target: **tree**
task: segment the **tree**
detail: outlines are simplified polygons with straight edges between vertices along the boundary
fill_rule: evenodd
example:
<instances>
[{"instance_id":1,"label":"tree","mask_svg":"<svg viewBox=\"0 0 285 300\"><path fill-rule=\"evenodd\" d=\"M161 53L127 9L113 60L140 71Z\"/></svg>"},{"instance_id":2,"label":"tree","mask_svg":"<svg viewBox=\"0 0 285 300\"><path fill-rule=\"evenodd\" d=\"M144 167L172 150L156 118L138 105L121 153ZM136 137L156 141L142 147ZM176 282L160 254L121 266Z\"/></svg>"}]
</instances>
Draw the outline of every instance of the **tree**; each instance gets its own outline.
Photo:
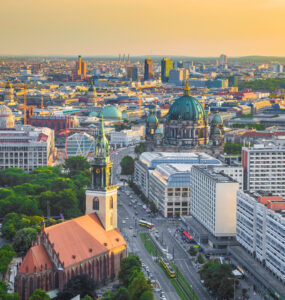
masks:
<instances>
[{"instance_id":1,"label":"tree","mask_svg":"<svg viewBox=\"0 0 285 300\"><path fill-rule=\"evenodd\" d=\"M36 239L37 235L37 230L33 228L23 228L16 233L14 238L13 241L13 246L16 252L17 252L24 255L28 250L31 246L33 241Z\"/></svg>"},{"instance_id":2,"label":"tree","mask_svg":"<svg viewBox=\"0 0 285 300\"><path fill-rule=\"evenodd\" d=\"M86 158L80 155L72 157L66 159L64 164L63 166L64 168L69 174L71 176L77 173L85 170L90 168L90 165Z\"/></svg>"},{"instance_id":3,"label":"tree","mask_svg":"<svg viewBox=\"0 0 285 300\"><path fill-rule=\"evenodd\" d=\"M138 145L136 145L135 149L135 153L138 155L144 152L145 152L145 143L141 143Z\"/></svg>"},{"instance_id":4,"label":"tree","mask_svg":"<svg viewBox=\"0 0 285 300\"><path fill-rule=\"evenodd\" d=\"M81 297L88 295L93 298L97 297L95 290L97 286L95 281L86 274L80 274L82 275L77 275L71 278L64 287L63 291L58 293L57 298L60 300L65 300L70 299L78 295Z\"/></svg>"},{"instance_id":5,"label":"tree","mask_svg":"<svg viewBox=\"0 0 285 300\"><path fill-rule=\"evenodd\" d=\"M131 299L128 289L122 286L121 286L116 293L115 298L115 300L131 300Z\"/></svg>"},{"instance_id":6,"label":"tree","mask_svg":"<svg viewBox=\"0 0 285 300\"><path fill-rule=\"evenodd\" d=\"M116 296L115 292L114 292L110 290L106 290L104 293L102 300L113 300L117 299L114 297Z\"/></svg>"},{"instance_id":7,"label":"tree","mask_svg":"<svg viewBox=\"0 0 285 300\"><path fill-rule=\"evenodd\" d=\"M46 291L40 289L36 289L33 293L29 298L29 300L48 300L51 298L47 295Z\"/></svg>"},{"instance_id":8,"label":"tree","mask_svg":"<svg viewBox=\"0 0 285 300\"><path fill-rule=\"evenodd\" d=\"M7 168L9 169L1 170L0 173L0 186L13 186L22 184L28 180L26 179L28 179L24 170L19 168Z\"/></svg>"},{"instance_id":9,"label":"tree","mask_svg":"<svg viewBox=\"0 0 285 300\"><path fill-rule=\"evenodd\" d=\"M93 300L93 298L91 296L87 295L86 295L82 298L80 299L85 300Z\"/></svg>"},{"instance_id":10,"label":"tree","mask_svg":"<svg viewBox=\"0 0 285 300\"><path fill-rule=\"evenodd\" d=\"M128 288L130 295L132 300L139 300L143 293L147 291L152 291L152 286L150 282L145 278L143 272L139 272L136 277L132 280Z\"/></svg>"},{"instance_id":11,"label":"tree","mask_svg":"<svg viewBox=\"0 0 285 300\"><path fill-rule=\"evenodd\" d=\"M140 297L139 300L153 300L154 298L154 297L153 293L149 291L145 291Z\"/></svg>"},{"instance_id":12,"label":"tree","mask_svg":"<svg viewBox=\"0 0 285 300\"><path fill-rule=\"evenodd\" d=\"M158 211L157 207L156 206L152 200L150 203L150 209L152 213L157 213Z\"/></svg>"},{"instance_id":13,"label":"tree","mask_svg":"<svg viewBox=\"0 0 285 300\"><path fill-rule=\"evenodd\" d=\"M8 287L6 283L7 282L0 281L0 299L3 300L20 300L20 298L18 294L16 293L8 293Z\"/></svg>"},{"instance_id":14,"label":"tree","mask_svg":"<svg viewBox=\"0 0 285 300\"><path fill-rule=\"evenodd\" d=\"M128 287L130 283L133 278L132 277L135 272L140 272L141 270L141 263L139 257L134 255L129 255L129 256L123 259L121 263L121 268L119 274L119 278L122 282L122 284L126 287Z\"/></svg>"},{"instance_id":15,"label":"tree","mask_svg":"<svg viewBox=\"0 0 285 300\"><path fill-rule=\"evenodd\" d=\"M200 253L197 258L197 260L199 264L203 264L205 261L202 255L200 254L202 253Z\"/></svg>"},{"instance_id":16,"label":"tree","mask_svg":"<svg viewBox=\"0 0 285 300\"><path fill-rule=\"evenodd\" d=\"M197 249L196 251L195 247L191 246L189 250L189 254L192 256L196 256L197 254Z\"/></svg>"},{"instance_id":17,"label":"tree","mask_svg":"<svg viewBox=\"0 0 285 300\"><path fill-rule=\"evenodd\" d=\"M230 266L226 264L219 264L217 260L212 259L203 265L199 272L201 278L204 282L205 286L209 288L219 297L223 299L233 297L233 285L232 274Z\"/></svg>"},{"instance_id":18,"label":"tree","mask_svg":"<svg viewBox=\"0 0 285 300\"><path fill-rule=\"evenodd\" d=\"M0 273L4 276L7 271L8 267L15 254L15 252L13 248L10 244L4 244L0 249Z\"/></svg>"},{"instance_id":19,"label":"tree","mask_svg":"<svg viewBox=\"0 0 285 300\"><path fill-rule=\"evenodd\" d=\"M132 157L127 155L128 156L124 156L120 164L120 165L122 169L121 174L124 175L132 175L134 171L134 161Z\"/></svg>"}]
</instances>

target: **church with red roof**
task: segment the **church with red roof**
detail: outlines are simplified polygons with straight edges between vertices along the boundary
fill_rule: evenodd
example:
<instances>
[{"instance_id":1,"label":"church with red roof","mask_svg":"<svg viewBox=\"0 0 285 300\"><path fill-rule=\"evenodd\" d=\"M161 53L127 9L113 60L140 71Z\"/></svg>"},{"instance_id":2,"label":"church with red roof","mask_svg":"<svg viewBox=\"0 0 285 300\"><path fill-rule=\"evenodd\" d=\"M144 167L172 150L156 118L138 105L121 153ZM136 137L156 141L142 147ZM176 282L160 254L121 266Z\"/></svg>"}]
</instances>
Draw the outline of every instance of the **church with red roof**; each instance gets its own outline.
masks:
<instances>
[{"instance_id":1,"label":"church with red roof","mask_svg":"<svg viewBox=\"0 0 285 300\"><path fill-rule=\"evenodd\" d=\"M21 299L27 300L35 289L57 292L62 290L64 286L73 276L81 274L87 274L93 279L100 284L104 284L117 278L119 273L121 260L127 255L127 244L117 227L117 186L113 184L112 165L109 155L109 147L104 131L103 120L101 120L100 132L96 141L96 151L93 163L91 167L92 179L91 184L86 191L86 215L52 226L46 228L43 222L41 230L33 244L27 253L19 267L15 282L15 291L19 293Z\"/></svg>"}]
</instances>

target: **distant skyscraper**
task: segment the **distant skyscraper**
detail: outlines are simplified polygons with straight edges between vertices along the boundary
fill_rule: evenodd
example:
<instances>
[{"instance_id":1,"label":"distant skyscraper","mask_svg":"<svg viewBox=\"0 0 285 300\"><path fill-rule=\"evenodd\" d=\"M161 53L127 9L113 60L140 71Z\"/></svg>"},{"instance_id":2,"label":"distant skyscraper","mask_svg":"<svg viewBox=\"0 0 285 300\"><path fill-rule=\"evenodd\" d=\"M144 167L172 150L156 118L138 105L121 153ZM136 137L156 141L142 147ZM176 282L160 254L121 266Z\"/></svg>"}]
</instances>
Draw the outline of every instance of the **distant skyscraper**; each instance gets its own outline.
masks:
<instances>
[{"instance_id":1,"label":"distant skyscraper","mask_svg":"<svg viewBox=\"0 0 285 300\"><path fill-rule=\"evenodd\" d=\"M86 62L82 62L82 59L80 55L79 54L78 59L76 63L75 69L74 69L73 73L75 76L75 77L79 76L82 79L86 78Z\"/></svg>"},{"instance_id":2,"label":"distant skyscraper","mask_svg":"<svg viewBox=\"0 0 285 300\"><path fill-rule=\"evenodd\" d=\"M132 81L137 81L138 79L138 68L135 66L128 66L127 69L127 77Z\"/></svg>"},{"instance_id":3,"label":"distant skyscraper","mask_svg":"<svg viewBox=\"0 0 285 300\"><path fill-rule=\"evenodd\" d=\"M169 71L173 69L173 61L167 57L166 57L162 59L161 64L161 78L162 82L168 82L169 76Z\"/></svg>"},{"instance_id":4,"label":"distant skyscraper","mask_svg":"<svg viewBox=\"0 0 285 300\"><path fill-rule=\"evenodd\" d=\"M145 59L144 74L144 78L145 82L147 80L152 80L154 77L154 73L152 69L152 60L151 58L147 58Z\"/></svg>"},{"instance_id":5,"label":"distant skyscraper","mask_svg":"<svg viewBox=\"0 0 285 300\"><path fill-rule=\"evenodd\" d=\"M220 65L224 66L225 65L227 64L227 56L225 54L221 54L219 60Z\"/></svg>"}]
</instances>

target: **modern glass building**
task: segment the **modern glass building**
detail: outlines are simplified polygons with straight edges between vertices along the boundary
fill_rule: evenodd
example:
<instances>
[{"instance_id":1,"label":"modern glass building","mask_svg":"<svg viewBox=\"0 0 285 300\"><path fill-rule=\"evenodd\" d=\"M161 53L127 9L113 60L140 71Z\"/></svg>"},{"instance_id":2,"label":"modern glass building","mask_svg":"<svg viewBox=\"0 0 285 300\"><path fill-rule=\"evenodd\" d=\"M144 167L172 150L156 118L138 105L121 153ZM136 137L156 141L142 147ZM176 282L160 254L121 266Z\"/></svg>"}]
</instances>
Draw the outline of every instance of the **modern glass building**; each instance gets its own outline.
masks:
<instances>
[{"instance_id":1,"label":"modern glass building","mask_svg":"<svg viewBox=\"0 0 285 300\"><path fill-rule=\"evenodd\" d=\"M164 57L161 62L161 81L164 82L168 82L169 77L169 73L173 68L173 62L170 58L166 57Z\"/></svg>"},{"instance_id":2,"label":"modern glass building","mask_svg":"<svg viewBox=\"0 0 285 300\"><path fill-rule=\"evenodd\" d=\"M95 138L90 135L86 133L76 133L68 137L67 145L68 149L68 157L76 156L77 155L81 155L85 157L90 153L94 153L95 149Z\"/></svg>"}]
</instances>

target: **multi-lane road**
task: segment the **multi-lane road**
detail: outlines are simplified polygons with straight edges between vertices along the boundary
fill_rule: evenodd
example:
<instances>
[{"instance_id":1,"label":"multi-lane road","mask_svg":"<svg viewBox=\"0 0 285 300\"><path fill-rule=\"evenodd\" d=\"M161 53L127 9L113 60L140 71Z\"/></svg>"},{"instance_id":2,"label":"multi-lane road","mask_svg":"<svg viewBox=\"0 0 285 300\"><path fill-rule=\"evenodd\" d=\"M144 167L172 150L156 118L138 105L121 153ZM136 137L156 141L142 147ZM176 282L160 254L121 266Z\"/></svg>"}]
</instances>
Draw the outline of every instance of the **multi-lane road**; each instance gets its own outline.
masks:
<instances>
[{"instance_id":1,"label":"multi-lane road","mask_svg":"<svg viewBox=\"0 0 285 300\"><path fill-rule=\"evenodd\" d=\"M155 263L153 263L151 255L147 252L141 241L138 233L144 229L140 228L137 224L139 219L142 219L150 221L155 225L155 229L158 230L160 239L168 249L170 254L174 253L174 257L175 263L184 277L192 287L200 300L207 300L212 298L200 281L200 277L191 259L178 240L174 236L176 228L182 226L179 221L170 220L162 217L150 218L142 207L142 202L131 190L128 186L126 186L119 190L118 201L118 226L128 243L128 250L138 255L144 263L148 265L153 275L154 279L158 280L165 294L167 299L179 299L179 297L164 273ZM133 199L137 199L138 203L135 208L129 205L131 198L126 193L126 192L131 194Z\"/></svg>"}]
</instances>

